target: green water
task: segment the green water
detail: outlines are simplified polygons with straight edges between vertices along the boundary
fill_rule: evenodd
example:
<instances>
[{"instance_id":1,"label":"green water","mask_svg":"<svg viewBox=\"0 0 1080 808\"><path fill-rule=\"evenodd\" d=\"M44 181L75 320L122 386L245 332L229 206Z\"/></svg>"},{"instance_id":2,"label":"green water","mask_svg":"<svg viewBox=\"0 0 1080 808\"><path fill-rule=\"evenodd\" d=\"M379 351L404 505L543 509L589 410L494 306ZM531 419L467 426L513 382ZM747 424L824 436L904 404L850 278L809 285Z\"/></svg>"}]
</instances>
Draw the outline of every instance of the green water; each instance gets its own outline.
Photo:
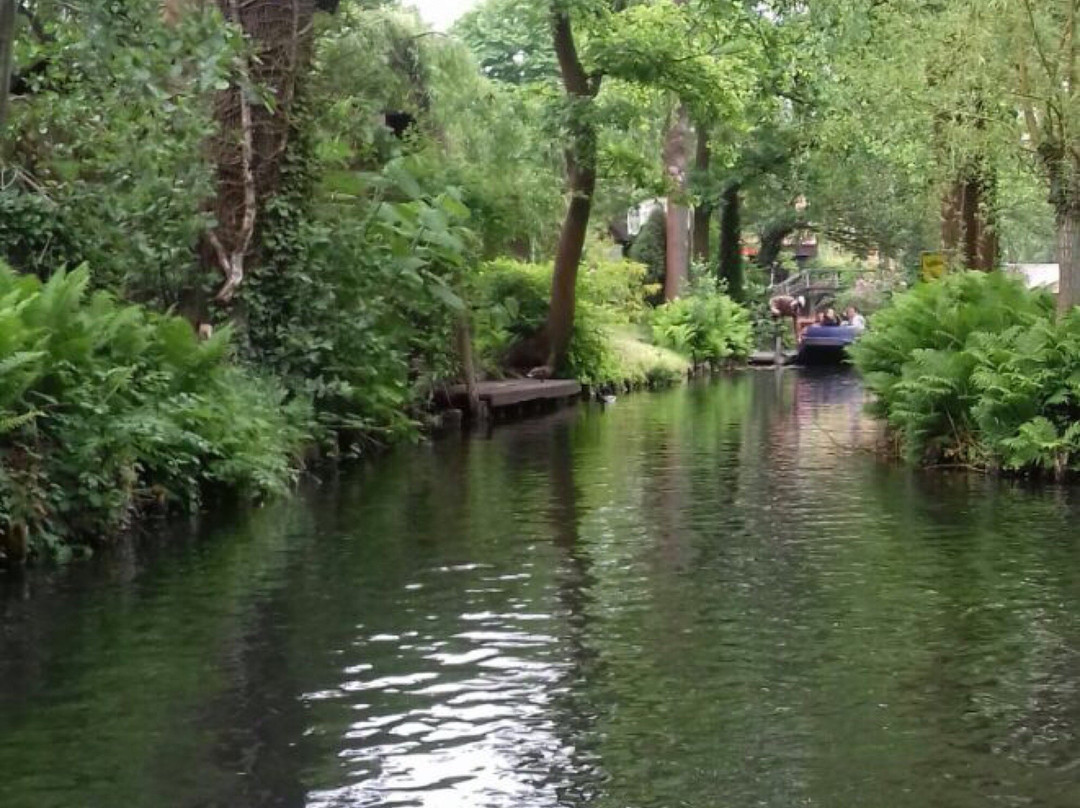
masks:
<instances>
[{"instance_id":1,"label":"green water","mask_svg":"<svg viewBox=\"0 0 1080 808\"><path fill-rule=\"evenodd\" d=\"M394 454L265 511L215 520L188 532L70 570L0 578L0 804L3 808L329 806L693 808L1080 806L1080 491L906 471L874 460L875 427L861 415L862 393L853 377L766 371L664 394L637 396Z\"/></svg>"}]
</instances>

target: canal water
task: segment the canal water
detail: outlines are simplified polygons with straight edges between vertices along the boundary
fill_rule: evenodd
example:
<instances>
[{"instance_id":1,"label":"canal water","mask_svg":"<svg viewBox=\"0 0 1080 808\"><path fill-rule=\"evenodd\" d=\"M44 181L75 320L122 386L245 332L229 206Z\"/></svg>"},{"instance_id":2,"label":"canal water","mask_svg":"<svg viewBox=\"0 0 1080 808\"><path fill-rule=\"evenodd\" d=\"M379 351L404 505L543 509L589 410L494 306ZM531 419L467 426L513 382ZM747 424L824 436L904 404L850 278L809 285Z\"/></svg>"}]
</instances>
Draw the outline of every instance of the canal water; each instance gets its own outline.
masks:
<instances>
[{"instance_id":1,"label":"canal water","mask_svg":"<svg viewBox=\"0 0 1080 808\"><path fill-rule=\"evenodd\" d=\"M219 518L195 530L71 569L0 578L0 806L10 808L114 808L412 806L427 808L695 808L1080 806L1080 491L905 470L876 459L877 428L862 415L863 392L853 375L790 371L749 373L662 394L641 395L399 452L267 510Z\"/></svg>"}]
</instances>

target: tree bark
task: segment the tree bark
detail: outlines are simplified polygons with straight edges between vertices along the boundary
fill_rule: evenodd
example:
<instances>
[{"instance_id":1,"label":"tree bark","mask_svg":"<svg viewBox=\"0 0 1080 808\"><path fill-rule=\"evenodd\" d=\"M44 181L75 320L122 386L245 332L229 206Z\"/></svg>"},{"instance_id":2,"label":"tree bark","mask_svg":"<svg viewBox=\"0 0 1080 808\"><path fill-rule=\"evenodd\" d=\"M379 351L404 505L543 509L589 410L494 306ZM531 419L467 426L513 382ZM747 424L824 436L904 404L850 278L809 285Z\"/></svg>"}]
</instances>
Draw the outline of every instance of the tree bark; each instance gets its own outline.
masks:
<instances>
[{"instance_id":1,"label":"tree bark","mask_svg":"<svg viewBox=\"0 0 1080 808\"><path fill-rule=\"evenodd\" d=\"M467 394L467 402L468 414L471 420L476 421L481 417L482 411L479 395L469 319L467 314L462 314L456 321L454 325L454 335Z\"/></svg>"},{"instance_id":2,"label":"tree bark","mask_svg":"<svg viewBox=\"0 0 1080 808\"><path fill-rule=\"evenodd\" d=\"M16 0L0 0L0 132L2 132L6 122L12 71L15 32Z\"/></svg>"},{"instance_id":3,"label":"tree bark","mask_svg":"<svg viewBox=\"0 0 1080 808\"><path fill-rule=\"evenodd\" d=\"M1074 205L1057 211L1057 232L1059 271L1058 311L1063 316L1069 313L1076 306L1080 306L1080 207Z\"/></svg>"},{"instance_id":4,"label":"tree bark","mask_svg":"<svg viewBox=\"0 0 1080 808\"><path fill-rule=\"evenodd\" d=\"M256 246L259 211L277 188L280 168L288 143L297 82L309 61L316 0L216 0L225 18L245 31L251 53L241 66L241 81L219 95L216 112L220 131L213 145L217 166L217 196L212 207L217 224L206 236L202 251L203 264L221 274L223 281L214 298L217 304L230 304L244 283L247 263ZM200 5L203 0L166 0L162 10L168 19ZM273 105L254 104L246 88L248 84L263 88L273 95Z\"/></svg>"},{"instance_id":5,"label":"tree bark","mask_svg":"<svg viewBox=\"0 0 1080 808\"><path fill-rule=\"evenodd\" d=\"M666 225L666 246L665 301L675 300L685 289L689 280L690 240L690 211L686 201L688 179L690 126L689 113L685 105L680 104L665 139L664 154L665 175L669 186Z\"/></svg>"},{"instance_id":6,"label":"tree bark","mask_svg":"<svg viewBox=\"0 0 1080 808\"><path fill-rule=\"evenodd\" d=\"M991 271L997 267L999 246L992 215L992 183L978 172L968 175L952 184L943 199L942 210L942 248L951 263L970 269Z\"/></svg>"},{"instance_id":7,"label":"tree bark","mask_svg":"<svg viewBox=\"0 0 1080 808\"><path fill-rule=\"evenodd\" d=\"M693 227L693 244L692 249L694 259L703 264L708 263L710 256L710 227L714 208L712 202L705 198L695 207ZM711 153L707 128L700 124L697 133L695 164L695 170L699 176L705 176L708 172L711 161Z\"/></svg>"},{"instance_id":8,"label":"tree bark","mask_svg":"<svg viewBox=\"0 0 1080 808\"><path fill-rule=\"evenodd\" d=\"M728 293L734 300L743 300L743 270L741 240L741 184L733 183L725 189L721 214L721 234L719 263L720 277L727 282Z\"/></svg>"},{"instance_id":9,"label":"tree bark","mask_svg":"<svg viewBox=\"0 0 1080 808\"><path fill-rule=\"evenodd\" d=\"M588 75L580 61L568 12L553 2L552 7L552 27L554 44L564 88L571 105L570 142L566 151L566 170L570 200L560 235L555 257L550 305L545 331L547 346L546 370L551 374L564 361L570 346L576 306L576 281L590 217L596 181L597 131L587 108L600 90L601 77Z\"/></svg>"},{"instance_id":10,"label":"tree bark","mask_svg":"<svg viewBox=\"0 0 1080 808\"><path fill-rule=\"evenodd\" d=\"M757 259L757 263L760 268L768 270L777 261L782 250L784 241L796 228L792 222L774 225L766 229L760 236L761 243Z\"/></svg>"}]
</instances>

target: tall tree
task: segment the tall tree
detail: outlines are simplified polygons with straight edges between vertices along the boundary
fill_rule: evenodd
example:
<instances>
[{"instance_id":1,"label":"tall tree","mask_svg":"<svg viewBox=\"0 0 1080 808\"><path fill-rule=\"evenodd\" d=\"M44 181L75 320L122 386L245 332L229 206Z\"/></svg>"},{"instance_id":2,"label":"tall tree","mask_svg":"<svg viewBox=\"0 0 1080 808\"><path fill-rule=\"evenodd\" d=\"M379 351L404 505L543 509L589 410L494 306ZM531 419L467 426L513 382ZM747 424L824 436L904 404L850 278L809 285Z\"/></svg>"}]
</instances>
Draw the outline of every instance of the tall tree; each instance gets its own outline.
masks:
<instances>
[{"instance_id":1,"label":"tall tree","mask_svg":"<svg viewBox=\"0 0 1080 808\"><path fill-rule=\"evenodd\" d=\"M694 208L693 219L693 233L692 252L694 260L704 264L710 260L710 230L714 205L708 194L703 194ZM697 125L694 173L698 178L706 178L709 173L712 158L708 127L700 121Z\"/></svg>"},{"instance_id":2,"label":"tall tree","mask_svg":"<svg viewBox=\"0 0 1080 808\"><path fill-rule=\"evenodd\" d=\"M16 0L0 0L0 131L4 126L6 121L12 72L15 35Z\"/></svg>"},{"instance_id":3,"label":"tall tree","mask_svg":"<svg viewBox=\"0 0 1080 808\"><path fill-rule=\"evenodd\" d=\"M951 183L944 196L942 204L942 247L944 252L965 268L987 271L995 269L998 261L999 245L995 227L992 206L992 194L993 184L982 171L970 171L961 179Z\"/></svg>"},{"instance_id":4,"label":"tall tree","mask_svg":"<svg viewBox=\"0 0 1080 808\"><path fill-rule=\"evenodd\" d=\"M664 166L668 188L667 199L665 297L667 301L674 300L684 291L689 279L690 247L690 211L687 197L688 189L691 130L689 112L685 104L679 103L667 132L664 149Z\"/></svg>"},{"instance_id":5,"label":"tall tree","mask_svg":"<svg viewBox=\"0 0 1080 808\"><path fill-rule=\"evenodd\" d=\"M576 305L576 280L588 227L597 177L597 126L592 114L593 102L601 89L602 73L589 74L585 69L579 55L569 12L560 3L552 2L552 34L562 82L567 98L569 117L569 135L566 150L566 169L569 203L560 235L555 258L551 298L545 334L548 348L546 365L548 372L553 372L565 356L570 346Z\"/></svg>"},{"instance_id":6,"label":"tall tree","mask_svg":"<svg viewBox=\"0 0 1080 808\"><path fill-rule=\"evenodd\" d=\"M720 277L726 282L728 293L734 300L741 300L743 296L744 278L741 240L742 236L741 193L742 189L739 183L733 182L724 190L721 214L719 267Z\"/></svg>"},{"instance_id":7,"label":"tall tree","mask_svg":"<svg viewBox=\"0 0 1080 808\"><path fill-rule=\"evenodd\" d=\"M690 212L687 197L689 173L691 129L689 111L685 102L680 99L669 126L665 140L663 160L668 192L666 247L665 298L668 302L677 298L689 281L690 246ZM686 0L672 0L676 6L686 6Z\"/></svg>"}]
</instances>

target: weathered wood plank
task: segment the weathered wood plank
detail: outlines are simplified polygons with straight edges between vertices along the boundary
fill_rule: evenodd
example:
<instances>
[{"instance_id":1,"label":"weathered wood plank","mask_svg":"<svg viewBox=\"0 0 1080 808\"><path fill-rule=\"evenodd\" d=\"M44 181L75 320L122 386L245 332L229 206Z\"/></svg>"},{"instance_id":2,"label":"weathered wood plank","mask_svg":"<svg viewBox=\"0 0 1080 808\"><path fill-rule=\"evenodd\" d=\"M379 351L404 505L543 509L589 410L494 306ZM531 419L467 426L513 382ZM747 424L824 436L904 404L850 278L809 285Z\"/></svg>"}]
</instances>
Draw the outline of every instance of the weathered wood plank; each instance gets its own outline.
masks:
<instances>
[{"instance_id":1,"label":"weathered wood plank","mask_svg":"<svg viewBox=\"0 0 1080 808\"><path fill-rule=\"evenodd\" d=\"M479 399L492 409L496 409L536 401L573 398L581 394L582 386L575 380L545 380L522 379L516 380L489 381L477 383ZM465 385L455 385L445 388L444 399L452 406L459 405L467 400L467 391Z\"/></svg>"}]
</instances>

